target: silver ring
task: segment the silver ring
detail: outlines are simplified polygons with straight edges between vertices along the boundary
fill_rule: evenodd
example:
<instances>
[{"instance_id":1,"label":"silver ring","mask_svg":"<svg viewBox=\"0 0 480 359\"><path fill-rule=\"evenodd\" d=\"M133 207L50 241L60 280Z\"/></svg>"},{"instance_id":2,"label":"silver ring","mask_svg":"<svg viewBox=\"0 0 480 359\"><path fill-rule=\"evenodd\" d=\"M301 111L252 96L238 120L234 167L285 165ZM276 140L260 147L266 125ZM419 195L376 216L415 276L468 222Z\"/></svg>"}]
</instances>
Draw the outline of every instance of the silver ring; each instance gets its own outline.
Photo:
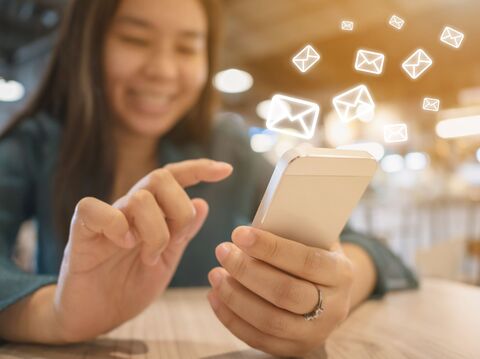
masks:
<instances>
[{"instance_id":1,"label":"silver ring","mask_svg":"<svg viewBox=\"0 0 480 359\"><path fill-rule=\"evenodd\" d=\"M310 312L303 315L305 319L305 320L310 321L315 319L319 317L322 312L324 311L323 304L323 296L321 291L319 287L315 286L317 288L318 294L318 302L314 310Z\"/></svg>"}]
</instances>

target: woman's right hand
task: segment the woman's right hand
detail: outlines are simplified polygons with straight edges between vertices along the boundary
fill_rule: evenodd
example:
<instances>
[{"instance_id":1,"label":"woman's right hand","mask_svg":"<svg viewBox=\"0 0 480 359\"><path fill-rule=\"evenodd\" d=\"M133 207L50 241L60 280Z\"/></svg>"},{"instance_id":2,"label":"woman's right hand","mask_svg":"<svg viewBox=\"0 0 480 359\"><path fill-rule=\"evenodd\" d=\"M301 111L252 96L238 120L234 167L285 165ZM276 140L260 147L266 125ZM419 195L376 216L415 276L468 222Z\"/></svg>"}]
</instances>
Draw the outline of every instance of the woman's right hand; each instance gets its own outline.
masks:
<instances>
[{"instance_id":1,"label":"woman's right hand","mask_svg":"<svg viewBox=\"0 0 480 359\"><path fill-rule=\"evenodd\" d=\"M69 240L66 247L53 303L53 311L60 336L60 342L76 342L90 339L108 331L139 314L166 288L172 277L187 245L203 225L208 212L208 204L202 199L190 199L183 189L201 182L217 182L231 175L232 167L225 163L201 159L172 164L154 171L141 180L123 197L111 205L94 198L84 198L78 203L71 223Z\"/></svg>"}]
</instances>

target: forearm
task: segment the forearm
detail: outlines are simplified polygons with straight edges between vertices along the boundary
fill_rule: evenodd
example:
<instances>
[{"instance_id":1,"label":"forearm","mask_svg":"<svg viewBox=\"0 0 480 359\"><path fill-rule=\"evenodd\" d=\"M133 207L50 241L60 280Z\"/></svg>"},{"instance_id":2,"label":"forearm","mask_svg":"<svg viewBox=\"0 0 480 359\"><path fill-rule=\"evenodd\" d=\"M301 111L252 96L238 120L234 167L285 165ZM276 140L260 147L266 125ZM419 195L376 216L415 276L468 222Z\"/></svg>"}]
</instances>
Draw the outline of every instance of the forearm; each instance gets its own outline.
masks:
<instances>
[{"instance_id":1,"label":"forearm","mask_svg":"<svg viewBox=\"0 0 480 359\"><path fill-rule=\"evenodd\" d=\"M377 278L377 276L374 264L367 252L361 247L357 245L349 243L343 243L342 248L346 256L349 258L353 265L353 273L354 273L351 304L352 309L364 301L370 296L374 289Z\"/></svg>"},{"instance_id":2,"label":"forearm","mask_svg":"<svg viewBox=\"0 0 480 359\"><path fill-rule=\"evenodd\" d=\"M54 307L54 298L56 285L50 285L41 288L30 295L0 312L0 338L4 339L8 341L33 343L54 344L63 343L56 323Z\"/></svg>"}]
</instances>

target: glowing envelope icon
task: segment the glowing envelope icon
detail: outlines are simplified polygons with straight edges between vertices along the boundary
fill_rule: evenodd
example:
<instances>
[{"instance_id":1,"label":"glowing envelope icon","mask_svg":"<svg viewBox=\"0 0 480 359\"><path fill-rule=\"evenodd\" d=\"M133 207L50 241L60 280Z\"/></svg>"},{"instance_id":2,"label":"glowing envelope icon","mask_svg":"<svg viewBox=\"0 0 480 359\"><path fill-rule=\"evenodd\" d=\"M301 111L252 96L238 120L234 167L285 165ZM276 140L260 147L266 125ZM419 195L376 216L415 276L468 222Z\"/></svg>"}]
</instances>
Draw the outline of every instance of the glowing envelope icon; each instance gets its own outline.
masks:
<instances>
[{"instance_id":1,"label":"glowing envelope icon","mask_svg":"<svg viewBox=\"0 0 480 359\"><path fill-rule=\"evenodd\" d=\"M421 49L417 49L402 65L403 70L414 80L419 77L432 66L433 62L427 53Z\"/></svg>"},{"instance_id":2,"label":"glowing envelope icon","mask_svg":"<svg viewBox=\"0 0 480 359\"><path fill-rule=\"evenodd\" d=\"M320 112L320 108L318 104L308 101L282 95L275 95L272 99L266 124L268 129L285 134L306 139L311 139L314 135Z\"/></svg>"},{"instance_id":3,"label":"glowing envelope icon","mask_svg":"<svg viewBox=\"0 0 480 359\"><path fill-rule=\"evenodd\" d=\"M357 53L355 65L355 70L359 71L379 75L383 72L383 69L385 61L385 55L381 53L365 50L361 49Z\"/></svg>"},{"instance_id":4,"label":"glowing envelope icon","mask_svg":"<svg viewBox=\"0 0 480 359\"><path fill-rule=\"evenodd\" d=\"M426 97L428 98L424 98L423 105L423 110L428 111L438 112L440 109L440 99L430 98Z\"/></svg>"},{"instance_id":5,"label":"glowing envelope icon","mask_svg":"<svg viewBox=\"0 0 480 359\"><path fill-rule=\"evenodd\" d=\"M403 27L405 23L405 21L401 18L396 15L394 15L390 18L389 23L390 25L398 30L401 30Z\"/></svg>"},{"instance_id":6,"label":"glowing envelope icon","mask_svg":"<svg viewBox=\"0 0 480 359\"><path fill-rule=\"evenodd\" d=\"M341 22L341 30L346 31L353 31L354 29L354 22L352 21L345 20Z\"/></svg>"},{"instance_id":7,"label":"glowing envelope icon","mask_svg":"<svg viewBox=\"0 0 480 359\"><path fill-rule=\"evenodd\" d=\"M463 33L448 26L446 27L445 27L442 33L440 38L441 42L442 42L452 47L457 49L460 48L465 36Z\"/></svg>"},{"instance_id":8,"label":"glowing envelope icon","mask_svg":"<svg viewBox=\"0 0 480 359\"><path fill-rule=\"evenodd\" d=\"M335 97L332 102L335 109L342 122L350 122L354 120L359 120L363 121L370 120L375 110L375 104L369 91L365 85L360 85Z\"/></svg>"},{"instance_id":9,"label":"glowing envelope icon","mask_svg":"<svg viewBox=\"0 0 480 359\"><path fill-rule=\"evenodd\" d=\"M395 143L404 142L408 141L408 130L407 125L402 123L403 124L398 124L388 125L384 127L384 139L386 143Z\"/></svg>"},{"instance_id":10,"label":"glowing envelope icon","mask_svg":"<svg viewBox=\"0 0 480 359\"><path fill-rule=\"evenodd\" d=\"M294 57L292 61L299 70L304 73L310 69L320 60L320 56L316 50L310 45L308 45Z\"/></svg>"}]
</instances>

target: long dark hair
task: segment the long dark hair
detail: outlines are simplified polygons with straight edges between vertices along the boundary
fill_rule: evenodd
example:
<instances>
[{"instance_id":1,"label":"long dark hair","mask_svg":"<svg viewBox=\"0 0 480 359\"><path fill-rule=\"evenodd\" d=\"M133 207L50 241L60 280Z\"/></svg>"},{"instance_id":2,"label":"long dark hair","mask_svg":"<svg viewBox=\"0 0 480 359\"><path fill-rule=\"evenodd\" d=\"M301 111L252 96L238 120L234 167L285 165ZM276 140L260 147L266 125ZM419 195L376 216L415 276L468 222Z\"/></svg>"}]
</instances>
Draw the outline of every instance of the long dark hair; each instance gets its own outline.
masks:
<instances>
[{"instance_id":1,"label":"long dark hair","mask_svg":"<svg viewBox=\"0 0 480 359\"><path fill-rule=\"evenodd\" d=\"M41 112L45 112L60 122L62 129L62 139L58 161L55 172L53 198L53 218L59 233L59 238L64 244L68 238L69 223L77 201L86 196L93 196L106 201L110 200L114 180L116 149L111 143L113 116L106 97L102 60L105 36L121 0L71 0L66 10L60 30L57 44L53 52L50 63L36 94L25 108L11 120L0 135L0 140L4 137L23 121ZM189 112L167 135L176 143L194 142L204 145L208 140L210 125L214 110L215 96L211 79L216 67L216 56L219 39L220 23L219 4L217 0L200 0L205 10L208 20L208 46L209 78L198 102Z\"/></svg>"}]
</instances>

